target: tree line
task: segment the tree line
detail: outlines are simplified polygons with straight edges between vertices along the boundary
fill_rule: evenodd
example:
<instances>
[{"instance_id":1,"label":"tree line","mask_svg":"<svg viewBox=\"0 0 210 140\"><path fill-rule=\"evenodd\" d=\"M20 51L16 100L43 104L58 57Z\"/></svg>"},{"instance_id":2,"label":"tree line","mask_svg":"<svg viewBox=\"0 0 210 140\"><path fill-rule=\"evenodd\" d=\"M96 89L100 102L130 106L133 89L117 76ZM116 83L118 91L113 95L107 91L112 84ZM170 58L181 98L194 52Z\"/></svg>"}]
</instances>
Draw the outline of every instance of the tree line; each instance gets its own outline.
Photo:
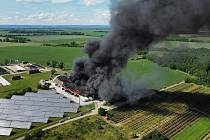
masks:
<instances>
[{"instance_id":1,"label":"tree line","mask_svg":"<svg viewBox=\"0 0 210 140\"><path fill-rule=\"evenodd\" d=\"M19 37L11 35L0 35L0 36L4 38L0 38L0 42L9 42L22 43L26 43L31 41L32 40L23 37Z\"/></svg>"},{"instance_id":2,"label":"tree line","mask_svg":"<svg viewBox=\"0 0 210 140\"><path fill-rule=\"evenodd\" d=\"M69 43L55 44L48 44L50 43L43 44L44 46L55 47L84 47L84 45L82 45L76 42L77 41L73 41Z\"/></svg>"},{"instance_id":3,"label":"tree line","mask_svg":"<svg viewBox=\"0 0 210 140\"><path fill-rule=\"evenodd\" d=\"M65 67L65 66L64 62L60 61L61 62L54 60L50 61L48 61L46 62L47 66L51 67L56 68L64 69Z\"/></svg>"},{"instance_id":4,"label":"tree line","mask_svg":"<svg viewBox=\"0 0 210 140\"><path fill-rule=\"evenodd\" d=\"M59 31L43 30L12 30L10 31L9 32L9 33L19 35L35 36L40 35L38 36L43 35L86 35L82 32L73 32Z\"/></svg>"}]
</instances>

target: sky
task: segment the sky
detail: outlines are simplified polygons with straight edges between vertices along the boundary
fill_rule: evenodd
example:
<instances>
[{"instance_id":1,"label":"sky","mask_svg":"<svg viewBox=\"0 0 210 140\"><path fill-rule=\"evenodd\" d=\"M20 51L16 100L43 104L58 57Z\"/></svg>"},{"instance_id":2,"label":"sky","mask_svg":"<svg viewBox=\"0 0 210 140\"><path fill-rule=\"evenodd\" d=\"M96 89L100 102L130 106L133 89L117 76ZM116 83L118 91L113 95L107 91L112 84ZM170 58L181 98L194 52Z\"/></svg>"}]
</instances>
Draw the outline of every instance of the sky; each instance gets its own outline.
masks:
<instances>
[{"instance_id":1,"label":"sky","mask_svg":"<svg viewBox=\"0 0 210 140\"><path fill-rule=\"evenodd\" d=\"M110 18L110 13L109 9L110 5L110 0L0 0L0 25L108 25Z\"/></svg>"}]
</instances>

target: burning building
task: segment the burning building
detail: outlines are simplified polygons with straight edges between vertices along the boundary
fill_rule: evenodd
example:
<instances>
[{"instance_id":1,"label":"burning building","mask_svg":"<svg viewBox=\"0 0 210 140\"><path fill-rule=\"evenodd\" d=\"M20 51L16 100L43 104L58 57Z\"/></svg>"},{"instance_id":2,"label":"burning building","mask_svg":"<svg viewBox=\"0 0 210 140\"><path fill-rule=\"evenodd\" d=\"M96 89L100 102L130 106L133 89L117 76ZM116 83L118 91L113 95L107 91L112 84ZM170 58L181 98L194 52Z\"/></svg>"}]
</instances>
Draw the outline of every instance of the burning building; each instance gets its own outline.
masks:
<instances>
[{"instance_id":1,"label":"burning building","mask_svg":"<svg viewBox=\"0 0 210 140\"><path fill-rule=\"evenodd\" d=\"M111 30L109 34L101 40L96 40L88 42L85 46L84 51L88 54L88 58L81 58L74 63L73 73L70 78L70 82L73 87L86 87L88 90L90 95L94 94L99 96L102 99L109 101L119 99L122 97L128 101L132 101L148 95L148 92L140 86L131 84L127 79L121 79L118 75L126 65L130 56L139 50L148 48L151 43L172 34L192 33L196 33L201 27L205 26L209 27L210 19L210 0L116 0L112 2L111 11Z\"/></svg>"}]
</instances>

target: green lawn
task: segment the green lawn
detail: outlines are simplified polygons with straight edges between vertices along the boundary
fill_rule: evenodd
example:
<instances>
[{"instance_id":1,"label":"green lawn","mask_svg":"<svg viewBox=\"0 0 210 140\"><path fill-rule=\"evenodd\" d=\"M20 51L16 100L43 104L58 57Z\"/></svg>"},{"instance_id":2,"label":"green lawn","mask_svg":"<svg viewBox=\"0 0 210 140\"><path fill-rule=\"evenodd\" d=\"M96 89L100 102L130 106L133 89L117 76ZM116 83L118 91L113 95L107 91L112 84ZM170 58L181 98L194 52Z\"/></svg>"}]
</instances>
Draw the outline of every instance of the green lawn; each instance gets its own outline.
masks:
<instances>
[{"instance_id":1,"label":"green lawn","mask_svg":"<svg viewBox=\"0 0 210 140\"><path fill-rule=\"evenodd\" d=\"M200 139L208 133L210 129L210 119L205 117L202 117L197 120L198 121L193 122L190 126L185 129L180 133L175 136L172 140L198 140Z\"/></svg>"},{"instance_id":2,"label":"green lawn","mask_svg":"<svg viewBox=\"0 0 210 140\"><path fill-rule=\"evenodd\" d=\"M90 140L94 139L97 140L123 140L128 139L122 134L121 130L109 125L99 117L97 116L93 116L91 117L86 117L86 118L63 125L51 130L47 131L43 137L40 140L84 140Z\"/></svg>"},{"instance_id":3,"label":"green lawn","mask_svg":"<svg viewBox=\"0 0 210 140\"><path fill-rule=\"evenodd\" d=\"M0 63L4 63L6 58L7 59L9 60L11 59L15 60L28 61L34 63L43 64L41 65L46 65L46 62L49 61L55 60L59 62L59 61L63 61L65 65L65 68L69 69L71 68L73 63L76 58L84 56L84 54L82 50L82 48L74 48L56 47L36 47L22 46L20 47L4 47L0 48Z\"/></svg>"},{"instance_id":4,"label":"green lawn","mask_svg":"<svg viewBox=\"0 0 210 140\"><path fill-rule=\"evenodd\" d=\"M5 98L7 95L16 91L20 91L28 87L30 87L34 90L37 90L38 83L41 79L45 80L49 80L51 76L51 73L50 72L46 72L46 73L35 74L31 75L27 74L21 74L23 78L22 80L14 81L12 81L12 77L13 77L12 75L8 75L2 76L11 83L11 85L4 87L0 87L0 98Z\"/></svg>"},{"instance_id":5,"label":"green lawn","mask_svg":"<svg viewBox=\"0 0 210 140\"><path fill-rule=\"evenodd\" d=\"M150 61L146 60L130 60L127 67L123 72L123 74L132 79L137 81L144 85L144 87L155 89L160 89L167 86L172 85L179 82L184 81L184 80L188 75L178 71L172 70L169 68L167 68L161 67L154 63ZM139 78L140 80L140 81L138 80Z\"/></svg>"}]
</instances>

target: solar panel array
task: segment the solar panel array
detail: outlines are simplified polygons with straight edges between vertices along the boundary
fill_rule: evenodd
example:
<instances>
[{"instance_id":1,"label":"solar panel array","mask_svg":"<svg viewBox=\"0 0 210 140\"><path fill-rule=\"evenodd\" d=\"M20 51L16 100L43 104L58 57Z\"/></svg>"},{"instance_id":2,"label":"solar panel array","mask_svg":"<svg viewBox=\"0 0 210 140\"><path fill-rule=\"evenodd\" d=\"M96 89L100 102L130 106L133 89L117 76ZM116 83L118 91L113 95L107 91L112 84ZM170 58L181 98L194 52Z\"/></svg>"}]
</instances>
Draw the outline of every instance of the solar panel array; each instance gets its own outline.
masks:
<instances>
[{"instance_id":1,"label":"solar panel array","mask_svg":"<svg viewBox=\"0 0 210 140\"><path fill-rule=\"evenodd\" d=\"M30 129L32 123L35 122L47 123L49 118L52 117L58 117L62 118L63 117L65 112L74 112L76 113L78 111L79 105L75 103L70 103L70 99L64 98L62 95L56 94L56 91L50 91L40 90L36 93L28 92L23 96L13 95L11 99L0 99L0 135L2 135L9 136L11 133L13 128Z\"/></svg>"}]
</instances>

